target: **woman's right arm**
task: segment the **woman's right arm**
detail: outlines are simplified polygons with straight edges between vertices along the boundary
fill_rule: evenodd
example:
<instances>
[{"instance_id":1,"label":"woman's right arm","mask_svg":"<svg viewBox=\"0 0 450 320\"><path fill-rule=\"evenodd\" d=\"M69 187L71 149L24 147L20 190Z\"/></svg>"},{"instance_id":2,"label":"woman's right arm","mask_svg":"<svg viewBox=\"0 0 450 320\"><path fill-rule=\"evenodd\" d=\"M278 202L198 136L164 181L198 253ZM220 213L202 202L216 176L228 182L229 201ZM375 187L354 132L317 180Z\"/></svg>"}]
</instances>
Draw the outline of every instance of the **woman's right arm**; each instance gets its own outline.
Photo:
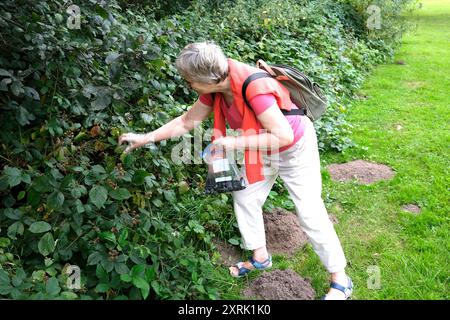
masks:
<instances>
[{"instance_id":1,"label":"woman's right arm","mask_svg":"<svg viewBox=\"0 0 450 320\"><path fill-rule=\"evenodd\" d=\"M190 131L200 124L204 120L208 118L213 109L209 106L203 103L198 99L188 111L167 123L154 131L144 134L126 133L120 136L117 143L120 145L124 142L128 142L129 146L123 151L126 153L151 142L155 142L181 136Z\"/></svg>"}]
</instances>

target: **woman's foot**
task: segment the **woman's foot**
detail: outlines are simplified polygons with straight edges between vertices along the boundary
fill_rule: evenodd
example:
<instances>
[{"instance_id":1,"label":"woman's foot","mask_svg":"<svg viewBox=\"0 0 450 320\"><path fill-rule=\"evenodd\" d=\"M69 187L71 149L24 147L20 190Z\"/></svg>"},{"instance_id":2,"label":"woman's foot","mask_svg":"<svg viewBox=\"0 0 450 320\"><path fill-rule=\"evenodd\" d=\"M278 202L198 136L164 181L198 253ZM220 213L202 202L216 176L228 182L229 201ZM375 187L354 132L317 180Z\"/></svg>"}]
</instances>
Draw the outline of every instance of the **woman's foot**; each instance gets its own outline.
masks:
<instances>
[{"instance_id":1,"label":"woman's foot","mask_svg":"<svg viewBox=\"0 0 450 320\"><path fill-rule=\"evenodd\" d=\"M333 273L331 279L331 286L329 292L325 295L324 300L347 300L351 296L353 288L353 284L350 278L343 272L339 272L337 273Z\"/></svg>"},{"instance_id":2,"label":"woman's foot","mask_svg":"<svg viewBox=\"0 0 450 320\"><path fill-rule=\"evenodd\" d=\"M238 262L236 265L229 267L230 274L234 277L240 277L250 272L251 271L256 269L261 270L272 267L272 261L271 256L267 256L267 257L262 259L258 259L250 256L249 260L242 262Z\"/></svg>"}]
</instances>

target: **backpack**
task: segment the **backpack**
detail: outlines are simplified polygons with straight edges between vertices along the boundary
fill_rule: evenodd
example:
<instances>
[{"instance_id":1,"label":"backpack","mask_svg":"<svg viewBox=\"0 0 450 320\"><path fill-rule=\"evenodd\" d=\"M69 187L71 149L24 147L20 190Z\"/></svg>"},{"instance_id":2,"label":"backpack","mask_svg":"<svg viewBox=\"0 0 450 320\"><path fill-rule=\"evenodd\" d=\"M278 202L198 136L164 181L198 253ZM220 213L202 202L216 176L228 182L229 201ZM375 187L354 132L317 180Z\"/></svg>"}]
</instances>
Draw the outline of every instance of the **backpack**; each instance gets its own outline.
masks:
<instances>
[{"instance_id":1,"label":"backpack","mask_svg":"<svg viewBox=\"0 0 450 320\"><path fill-rule=\"evenodd\" d=\"M250 75L244 82L242 89L242 95L247 106L249 105L246 95L247 88L251 81L261 78L267 77L274 78L279 81L289 91L290 95L291 101L296 104L299 109L295 109L290 111L280 109L284 115L306 115L313 121L317 120L325 111L327 109L328 103L319 85L311 80L304 74L298 70L292 67L280 64L268 65L262 60L258 60L256 66L267 72L260 72Z\"/></svg>"}]
</instances>

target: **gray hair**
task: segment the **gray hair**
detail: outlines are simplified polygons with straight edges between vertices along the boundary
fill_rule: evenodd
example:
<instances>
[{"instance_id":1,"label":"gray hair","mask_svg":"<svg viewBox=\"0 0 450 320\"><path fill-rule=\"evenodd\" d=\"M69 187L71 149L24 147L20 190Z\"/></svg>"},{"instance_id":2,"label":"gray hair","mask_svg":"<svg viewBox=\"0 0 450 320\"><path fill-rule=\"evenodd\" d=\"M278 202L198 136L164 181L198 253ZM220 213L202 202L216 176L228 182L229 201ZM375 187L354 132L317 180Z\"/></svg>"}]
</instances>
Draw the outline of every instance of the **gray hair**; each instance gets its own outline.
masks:
<instances>
[{"instance_id":1,"label":"gray hair","mask_svg":"<svg viewBox=\"0 0 450 320\"><path fill-rule=\"evenodd\" d=\"M227 59L219 46L212 42L199 42L195 43L192 43L183 48L176 61L176 66L178 71L182 78L188 81L197 82L206 84L213 83L218 83L226 78L228 74L228 64Z\"/></svg>"}]
</instances>

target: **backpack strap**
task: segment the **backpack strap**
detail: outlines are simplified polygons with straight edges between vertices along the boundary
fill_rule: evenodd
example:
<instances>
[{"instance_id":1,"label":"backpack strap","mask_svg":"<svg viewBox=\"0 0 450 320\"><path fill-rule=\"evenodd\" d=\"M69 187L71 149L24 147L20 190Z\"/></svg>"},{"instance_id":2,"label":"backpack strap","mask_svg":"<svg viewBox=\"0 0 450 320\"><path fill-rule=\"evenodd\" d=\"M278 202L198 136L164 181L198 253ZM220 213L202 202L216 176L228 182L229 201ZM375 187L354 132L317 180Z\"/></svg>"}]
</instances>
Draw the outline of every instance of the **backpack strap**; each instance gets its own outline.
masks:
<instances>
[{"instance_id":1,"label":"backpack strap","mask_svg":"<svg viewBox=\"0 0 450 320\"><path fill-rule=\"evenodd\" d=\"M250 105L247 99L246 94L247 89L249 84L253 81L257 79L264 78L273 78L270 74L263 72L256 72L258 73L251 74L244 82L242 88L242 96L246 105L250 108ZM297 108L299 109L293 109L289 111L288 110L280 109L282 113L286 116L295 115L306 115L306 110L302 108Z\"/></svg>"}]
</instances>

